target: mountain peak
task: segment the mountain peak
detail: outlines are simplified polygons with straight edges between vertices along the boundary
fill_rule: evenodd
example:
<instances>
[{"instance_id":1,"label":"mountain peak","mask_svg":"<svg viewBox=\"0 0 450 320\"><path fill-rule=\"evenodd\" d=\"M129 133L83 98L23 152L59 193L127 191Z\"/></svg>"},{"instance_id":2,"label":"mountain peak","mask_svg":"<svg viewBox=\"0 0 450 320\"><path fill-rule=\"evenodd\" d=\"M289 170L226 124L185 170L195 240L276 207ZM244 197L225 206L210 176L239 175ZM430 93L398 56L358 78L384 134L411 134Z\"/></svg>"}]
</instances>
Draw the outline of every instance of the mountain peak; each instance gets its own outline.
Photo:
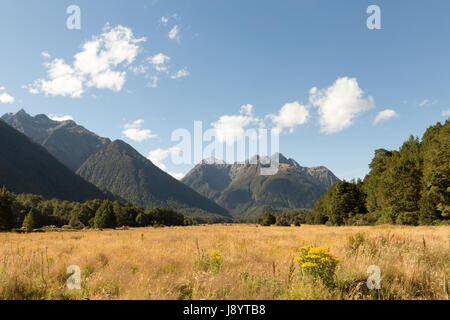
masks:
<instances>
[{"instance_id":1,"label":"mountain peak","mask_svg":"<svg viewBox=\"0 0 450 320\"><path fill-rule=\"evenodd\" d=\"M218 159L214 157L210 157L202 160L202 164L219 164L223 165L227 163L223 160Z\"/></svg>"},{"instance_id":2,"label":"mountain peak","mask_svg":"<svg viewBox=\"0 0 450 320\"><path fill-rule=\"evenodd\" d=\"M13 114L16 115L29 115L22 107L20 110Z\"/></svg>"},{"instance_id":3,"label":"mountain peak","mask_svg":"<svg viewBox=\"0 0 450 320\"><path fill-rule=\"evenodd\" d=\"M78 169L83 162L106 145L110 143L109 139L103 138L78 125L73 121L65 121L61 122L52 120L45 114L39 114L33 117L28 114L24 109L20 109L17 113L8 113L2 116L2 120L6 122L11 126L44 147L58 160L74 171Z\"/></svg>"}]
</instances>

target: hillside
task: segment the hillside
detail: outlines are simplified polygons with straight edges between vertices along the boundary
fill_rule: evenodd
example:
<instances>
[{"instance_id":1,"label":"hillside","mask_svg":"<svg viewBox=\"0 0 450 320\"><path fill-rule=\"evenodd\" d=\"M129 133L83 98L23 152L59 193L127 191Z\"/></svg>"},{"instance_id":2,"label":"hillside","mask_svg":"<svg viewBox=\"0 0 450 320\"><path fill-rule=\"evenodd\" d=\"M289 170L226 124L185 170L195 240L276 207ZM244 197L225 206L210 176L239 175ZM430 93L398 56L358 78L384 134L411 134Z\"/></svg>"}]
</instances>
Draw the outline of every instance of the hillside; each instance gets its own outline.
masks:
<instances>
[{"instance_id":1,"label":"hillside","mask_svg":"<svg viewBox=\"0 0 450 320\"><path fill-rule=\"evenodd\" d=\"M88 181L103 189L108 190L137 205L148 207L156 206L161 207L169 206L189 215L198 215L205 216L209 213L229 218L229 212L215 203L199 194L160 169L149 160L141 155L129 145L120 140L116 140L88 159L79 169L77 173Z\"/></svg>"},{"instance_id":2,"label":"hillside","mask_svg":"<svg viewBox=\"0 0 450 320\"><path fill-rule=\"evenodd\" d=\"M96 198L112 198L91 184L85 181L57 160L45 149L21 133L10 126L2 120L0 120L0 186L4 186L9 190L16 193L30 193L39 194L47 198L56 198L74 201L83 201Z\"/></svg>"},{"instance_id":3,"label":"hillside","mask_svg":"<svg viewBox=\"0 0 450 320\"><path fill-rule=\"evenodd\" d=\"M201 194L215 201L220 205L229 210L236 217L248 216L257 213L261 213L264 208L270 207L282 209L312 208L317 200L335 183L340 180L330 171L324 167L309 168L300 166L295 160L285 158L281 153L279 156L280 166L279 170L275 175L269 176L260 175L261 164L266 160L258 157L256 161L247 161L243 163L228 164L211 161L204 161L191 170L181 181Z\"/></svg>"},{"instance_id":4,"label":"hillside","mask_svg":"<svg viewBox=\"0 0 450 320\"><path fill-rule=\"evenodd\" d=\"M81 126L70 120L66 121L53 121L43 114L37 115L33 117L27 114L23 109L15 113L9 113L2 116L2 119L10 125L44 147L58 160L69 168L75 171L92 155L111 142L109 139L100 137Z\"/></svg>"}]
</instances>

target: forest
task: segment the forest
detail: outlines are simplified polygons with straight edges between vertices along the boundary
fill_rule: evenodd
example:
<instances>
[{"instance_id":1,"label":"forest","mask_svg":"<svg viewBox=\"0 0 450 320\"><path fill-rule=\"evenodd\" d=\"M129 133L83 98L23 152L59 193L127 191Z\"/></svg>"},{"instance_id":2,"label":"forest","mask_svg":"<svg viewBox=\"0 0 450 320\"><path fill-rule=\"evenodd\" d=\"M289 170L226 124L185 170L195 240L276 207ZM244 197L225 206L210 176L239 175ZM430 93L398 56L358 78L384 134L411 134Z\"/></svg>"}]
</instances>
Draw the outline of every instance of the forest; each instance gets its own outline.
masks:
<instances>
[{"instance_id":1,"label":"forest","mask_svg":"<svg viewBox=\"0 0 450 320\"><path fill-rule=\"evenodd\" d=\"M114 228L123 226L127 226L131 227L189 225L194 222L182 214L170 208L151 208L147 209L127 203L116 201L104 200L96 199L83 202L72 202L65 200L54 199L48 200L39 195L27 194L17 194L10 192L3 188L0 192L0 230L22 229L27 231L31 231L46 226L53 226L59 228L65 226L69 226L73 229L81 229L85 227L100 228Z\"/></svg>"},{"instance_id":2,"label":"forest","mask_svg":"<svg viewBox=\"0 0 450 320\"><path fill-rule=\"evenodd\" d=\"M339 182L329 189L315 205L312 215L307 219L316 224L342 225L400 224L405 225L448 225L450 214L450 119L443 124L439 123L428 128L421 139L411 136L398 150L392 151L381 149L376 150L370 166L370 171L363 180Z\"/></svg>"}]
</instances>

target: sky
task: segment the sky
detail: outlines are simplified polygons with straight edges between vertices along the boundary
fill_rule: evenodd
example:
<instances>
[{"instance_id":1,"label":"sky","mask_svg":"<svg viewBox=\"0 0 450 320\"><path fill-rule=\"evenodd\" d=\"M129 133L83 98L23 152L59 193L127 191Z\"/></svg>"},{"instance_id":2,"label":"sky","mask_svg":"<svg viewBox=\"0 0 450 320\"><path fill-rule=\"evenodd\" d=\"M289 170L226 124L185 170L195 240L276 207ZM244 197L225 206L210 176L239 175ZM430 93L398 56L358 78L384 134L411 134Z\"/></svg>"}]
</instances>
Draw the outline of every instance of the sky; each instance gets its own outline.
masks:
<instances>
[{"instance_id":1,"label":"sky","mask_svg":"<svg viewBox=\"0 0 450 320\"><path fill-rule=\"evenodd\" d=\"M218 141L227 145L242 138L246 130L265 128L279 134L279 151L303 166L326 166L342 179L363 178L376 148L397 149L410 135L421 136L427 127L450 118L450 19L450 2L445 0L415 1L350 0L346 1L304 0L265 1L259 0L234 1L204 0L65 1L57 0L2 0L0 4L0 114L24 109L32 115L45 114L57 120L72 119L100 136L124 140L164 170L181 179L196 163L196 156L180 165L170 156L180 150L171 136L183 130L195 135L195 121L201 121L203 131L214 130ZM380 22L380 28L368 28L367 19ZM378 11L366 11L372 5L378 6L380 15L374 16Z\"/></svg>"}]
</instances>

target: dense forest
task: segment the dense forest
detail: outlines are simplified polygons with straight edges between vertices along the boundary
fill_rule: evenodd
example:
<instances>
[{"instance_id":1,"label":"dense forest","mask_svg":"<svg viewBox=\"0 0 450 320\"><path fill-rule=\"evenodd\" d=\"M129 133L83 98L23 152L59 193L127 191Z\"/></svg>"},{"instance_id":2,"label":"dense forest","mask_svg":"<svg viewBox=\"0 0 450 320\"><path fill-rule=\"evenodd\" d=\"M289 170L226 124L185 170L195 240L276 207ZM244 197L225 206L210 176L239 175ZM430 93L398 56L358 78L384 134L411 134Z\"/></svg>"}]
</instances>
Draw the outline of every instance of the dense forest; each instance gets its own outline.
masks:
<instances>
[{"instance_id":1,"label":"dense forest","mask_svg":"<svg viewBox=\"0 0 450 320\"><path fill-rule=\"evenodd\" d=\"M10 192L3 188L0 192L0 230L6 230L23 228L28 231L46 226L51 226L60 227L69 225L72 228L76 228L80 229L85 227L106 228L113 228L121 226L137 227L150 226L160 226L191 225L193 221L172 209L168 208L155 208L147 209L118 201L102 200L96 199L83 202L71 202L64 200L55 199L47 200L43 196L30 194L17 194Z\"/></svg>"},{"instance_id":2,"label":"dense forest","mask_svg":"<svg viewBox=\"0 0 450 320\"><path fill-rule=\"evenodd\" d=\"M310 221L317 224L341 225L390 224L425 225L449 224L450 215L450 119L443 124L439 123L427 129L421 140L412 136L396 151L390 151L383 149L377 149L370 165L370 171L363 181L339 182L329 189L315 205Z\"/></svg>"}]
</instances>

